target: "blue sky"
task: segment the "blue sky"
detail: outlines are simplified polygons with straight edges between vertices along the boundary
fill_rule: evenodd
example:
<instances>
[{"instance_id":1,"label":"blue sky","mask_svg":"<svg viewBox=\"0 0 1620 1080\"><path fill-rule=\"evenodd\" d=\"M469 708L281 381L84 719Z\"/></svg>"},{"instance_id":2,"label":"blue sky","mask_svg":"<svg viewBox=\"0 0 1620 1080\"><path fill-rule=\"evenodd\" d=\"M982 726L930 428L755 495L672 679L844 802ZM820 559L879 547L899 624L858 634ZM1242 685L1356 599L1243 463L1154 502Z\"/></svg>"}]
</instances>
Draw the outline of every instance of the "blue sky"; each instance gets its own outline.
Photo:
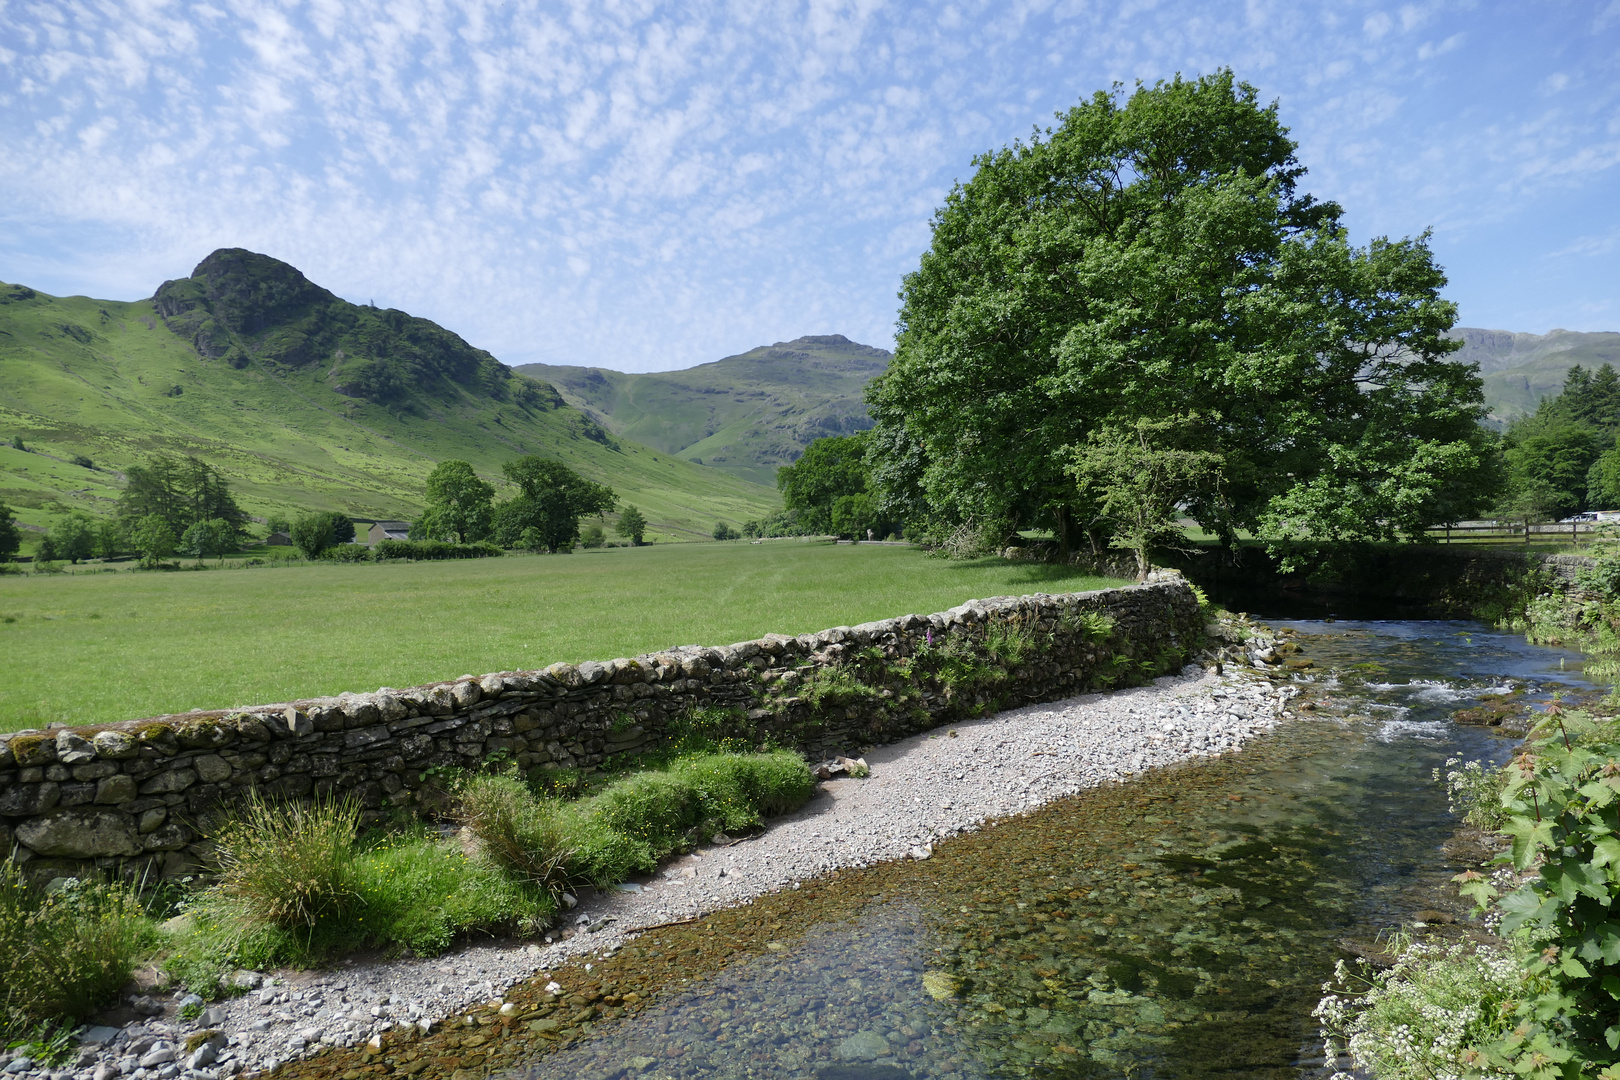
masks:
<instances>
[{"instance_id":1,"label":"blue sky","mask_svg":"<svg viewBox=\"0 0 1620 1080\"><path fill-rule=\"evenodd\" d=\"M591 363L626 370L675 369L810 332L890 346L900 279L927 245L929 215L979 152L1007 144L1099 88L1229 67L1282 107L1314 194L1343 202L1356 241L1430 229L1464 324L1518 330L1620 328L1620 0L1419 3L1029 2L886 4L868 0L529 3L525 0L0 0L0 278L52 291L133 300L222 246L243 246L287 260L340 295L429 316L507 362Z\"/></svg>"}]
</instances>

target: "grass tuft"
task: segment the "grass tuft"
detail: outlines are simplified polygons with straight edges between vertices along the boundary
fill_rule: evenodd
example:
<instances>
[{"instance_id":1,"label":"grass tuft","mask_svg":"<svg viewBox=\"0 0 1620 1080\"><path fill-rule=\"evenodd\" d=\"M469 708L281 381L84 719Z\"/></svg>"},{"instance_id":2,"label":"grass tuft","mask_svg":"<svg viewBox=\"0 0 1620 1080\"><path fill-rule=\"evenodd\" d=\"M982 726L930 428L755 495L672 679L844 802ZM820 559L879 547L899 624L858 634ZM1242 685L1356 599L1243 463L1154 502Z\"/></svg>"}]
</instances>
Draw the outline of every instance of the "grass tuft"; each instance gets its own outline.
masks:
<instances>
[{"instance_id":1,"label":"grass tuft","mask_svg":"<svg viewBox=\"0 0 1620 1080\"><path fill-rule=\"evenodd\" d=\"M473 774L460 783L455 792L458 801L457 820L474 834L487 854L517 880L557 896L566 889L566 865L574 852L552 801L539 799L514 775Z\"/></svg>"},{"instance_id":2,"label":"grass tuft","mask_svg":"<svg viewBox=\"0 0 1620 1080\"><path fill-rule=\"evenodd\" d=\"M66 887L47 892L27 884L16 864L0 861L0 993L0 1024L11 1030L50 1021L75 1021L107 1004L123 985L156 935L135 894L124 887L83 883L71 878Z\"/></svg>"},{"instance_id":3,"label":"grass tuft","mask_svg":"<svg viewBox=\"0 0 1620 1080\"><path fill-rule=\"evenodd\" d=\"M306 803L267 801L255 793L214 840L220 869L219 893L231 903L237 923L248 929L271 928L286 930L312 928L324 917L345 918L360 900L360 885L353 850L360 814L359 804L351 799L317 798Z\"/></svg>"}]
</instances>

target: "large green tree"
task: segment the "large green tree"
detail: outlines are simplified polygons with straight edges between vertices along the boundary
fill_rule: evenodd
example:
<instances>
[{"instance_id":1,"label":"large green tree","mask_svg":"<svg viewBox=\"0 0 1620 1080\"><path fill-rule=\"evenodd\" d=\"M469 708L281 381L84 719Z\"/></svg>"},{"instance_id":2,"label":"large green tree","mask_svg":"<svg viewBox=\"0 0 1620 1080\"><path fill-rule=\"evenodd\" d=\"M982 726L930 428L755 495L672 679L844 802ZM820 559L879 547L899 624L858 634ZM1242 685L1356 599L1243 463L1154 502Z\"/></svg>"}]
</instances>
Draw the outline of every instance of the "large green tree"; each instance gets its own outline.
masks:
<instances>
[{"instance_id":1,"label":"large green tree","mask_svg":"<svg viewBox=\"0 0 1620 1080\"><path fill-rule=\"evenodd\" d=\"M628 539L633 547L643 545L645 532L648 523L639 508L633 505L626 505L620 514L615 530L618 535Z\"/></svg>"},{"instance_id":2,"label":"large green tree","mask_svg":"<svg viewBox=\"0 0 1620 1080\"><path fill-rule=\"evenodd\" d=\"M553 552L571 551L579 536L579 522L582 517L605 514L613 510L618 500L609 487L585 479L558 460L531 455L503 464L503 474L520 490L513 498L501 504L496 516L496 540L503 546L510 547L518 545L527 530L534 529L542 547Z\"/></svg>"},{"instance_id":3,"label":"large green tree","mask_svg":"<svg viewBox=\"0 0 1620 1080\"><path fill-rule=\"evenodd\" d=\"M1443 336L1456 319L1425 237L1353 247L1340 223L1341 209L1298 190L1304 172L1274 106L1261 106L1255 90L1223 70L1211 76L1097 94L1062 116L1058 127L977 159L974 177L954 189L934 217L932 244L904 283L895 361L868 389L876 483L888 504L908 519L1052 526L1066 545L1103 514L1067 468L1093 432L1189 412L1203 416L1203 442L1185 449L1217 454L1222 466L1186 497L1185 510L1207 528L1230 540L1240 528L1271 537L1366 538L1413 534L1493 494L1477 477L1491 452L1476 370L1445 359L1459 346Z\"/></svg>"},{"instance_id":4,"label":"large green tree","mask_svg":"<svg viewBox=\"0 0 1620 1080\"><path fill-rule=\"evenodd\" d=\"M864 539L867 528L888 532L890 523L870 494L870 470L867 460L871 432L860 432L849 436L828 436L813 440L794 464L778 467L777 485L783 497L784 505L804 531L815 533L835 533Z\"/></svg>"},{"instance_id":5,"label":"large green tree","mask_svg":"<svg viewBox=\"0 0 1620 1080\"><path fill-rule=\"evenodd\" d=\"M178 540L168 522L161 514L153 513L145 516L132 523L130 530L130 543L141 556L140 565L144 568L155 568L165 559L174 554Z\"/></svg>"},{"instance_id":6,"label":"large green tree","mask_svg":"<svg viewBox=\"0 0 1620 1080\"><path fill-rule=\"evenodd\" d=\"M177 548L182 553L195 556L200 564L204 558L217 556L223 564L223 555L236 545L236 536L227 523L218 518L192 523L180 539Z\"/></svg>"},{"instance_id":7,"label":"large green tree","mask_svg":"<svg viewBox=\"0 0 1620 1080\"><path fill-rule=\"evenodd\" d=\"M96 522L83 512L75 512L53 523L46 538L50 545L50 558L65 559L75 564L94 555L96 532Z\"/></svg>"},{"instance_id":8,"label":"large green tree","mask_svg":"<svg viewBox=\"0 0 1620 1080\"><path fill-rule=\"evenodd\" d=\"M353 542L356 536L354 522L345 514L335 511L318 511L299 516L289 528L289 538L305 557L311 559L319 558L324 552L336 546Z\"/></svg>"},{"instance_id":9,"label":"large green tree","mask_svg":"<svg viewBox=\"0 0 1620 1080\"><path fill-rule=\"evenodd\" d=\"M440 462L429 475L426 487L426 505L423 513L410 529L410 538L444 540L465 543L484 539L489 536L492 524L494 488L477 476L468 462L453 459Z\"/></svg>"},{"instance_id":10,"label":"large green tree","mask_svg":"<svg viewBox=\"0 0 1620 1080\"><path fill-rule=\"evenodd\" d=\"M161 516L177 537L195 522L219 519L226 522L236 539L249 517L237 504L224 478L210 464L191 456L181 458L159 453L140 464L129 466L126 471L127 485L117 507L118 516L130 527L150 515Z\"/></svg>"}]
</instances>

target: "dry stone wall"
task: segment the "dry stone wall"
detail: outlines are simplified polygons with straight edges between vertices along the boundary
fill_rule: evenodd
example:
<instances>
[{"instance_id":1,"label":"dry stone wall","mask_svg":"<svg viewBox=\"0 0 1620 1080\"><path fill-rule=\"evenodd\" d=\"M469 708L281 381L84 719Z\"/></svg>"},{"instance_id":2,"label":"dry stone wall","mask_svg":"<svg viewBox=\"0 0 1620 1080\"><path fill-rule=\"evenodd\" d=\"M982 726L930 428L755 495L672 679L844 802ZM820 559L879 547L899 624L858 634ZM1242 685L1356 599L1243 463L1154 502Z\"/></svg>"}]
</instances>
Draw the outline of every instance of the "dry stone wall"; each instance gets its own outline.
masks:
<instances>
[{"instance_id":1,"label":"dry stone wall","mask_svg":"<svg viewBox=\"0 0 1620 1080\"><path fill-rule=\"evenodd\" d=\"M199 712L103 726L65 727L0 736L0 843L35 879L100 871L171 876L195 872L206 853L206 836L223 812L252 790L282 798L334 793L353 795L374 819L392 811L434 812L442 797L436 770L508 762L523 770L595 767L650 750L696 721L733 738L795 746L812 759L876 745L970 715L1127 684L1180 668L1203 643L1203 624L1195 596L1173 570L1140 585L1085 593L991 598L927 616L913 615L799 636L773 635L728 646L683 647L637 657L489 674L436 684L220 712Z\"/></svg>"}]
</instances>

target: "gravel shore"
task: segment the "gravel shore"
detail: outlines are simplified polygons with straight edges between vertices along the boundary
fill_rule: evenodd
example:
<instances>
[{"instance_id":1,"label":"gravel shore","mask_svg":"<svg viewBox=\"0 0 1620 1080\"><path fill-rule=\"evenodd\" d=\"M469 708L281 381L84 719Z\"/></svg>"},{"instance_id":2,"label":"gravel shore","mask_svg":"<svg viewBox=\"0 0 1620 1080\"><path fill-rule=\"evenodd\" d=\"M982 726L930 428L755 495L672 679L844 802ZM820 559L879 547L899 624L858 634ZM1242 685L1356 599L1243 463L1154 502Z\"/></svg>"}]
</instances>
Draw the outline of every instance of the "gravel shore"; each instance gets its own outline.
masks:
<instances>
[{"instance_id":1,"label":"gravel shore","mask_svg":"<svg viewBox=\"0 0 1620 1080\"><path fill-rule=\"evenodd\" d=\"M391 962L352 960L319 972L238 973L249 993L211 1008L196 1022L177 1019L178 1000L162 999L163 1015L121 1026L92 1028L74 1066L49 1071L54 1080L170 1080L183 1074L207 1080L273 1067L322 1045L356 1044L397 1023L432 1024L471 1004L501 997L507 987L577 957L609 952L643 929L732 906L838 869L898 858L927 858L935 842L1081 790L1186 759L1231 751L1290 715L1286 707L1299 688L1242 674L1220 677L1195 666L1147 686L1022 708L916 736L866 753L870 777L828 779L805 805L753 837L708 845L668 864L656 875L580 898L556 940L543 944L506 942L470 946L442 956ZM7 1079L48 1075L15 1058L3 1068Z\"/></svg>"}]
</instances>

